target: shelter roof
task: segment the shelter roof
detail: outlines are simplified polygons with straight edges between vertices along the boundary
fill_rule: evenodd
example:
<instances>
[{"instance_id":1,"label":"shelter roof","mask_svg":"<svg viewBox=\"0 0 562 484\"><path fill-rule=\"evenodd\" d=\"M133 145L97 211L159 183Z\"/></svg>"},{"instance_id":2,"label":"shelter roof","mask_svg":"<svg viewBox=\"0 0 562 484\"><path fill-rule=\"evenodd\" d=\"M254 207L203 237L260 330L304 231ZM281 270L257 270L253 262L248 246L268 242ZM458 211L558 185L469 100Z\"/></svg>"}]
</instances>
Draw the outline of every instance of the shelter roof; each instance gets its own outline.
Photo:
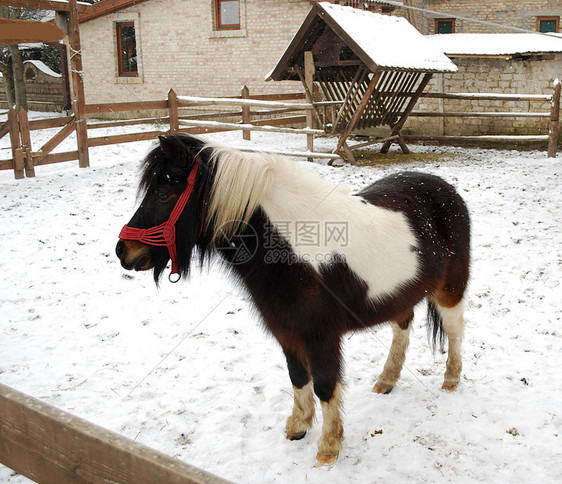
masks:
<instances>
[{"instance_id":1,"label":"shelter roof","mask_svg":"<svg viewBox=\"0 0 562 484\"><path fill-rule=\"evenodd\" d=\"M79 22L86 22L102 16L110 14L146 1L148 0L100 0L92 5L89 11L80 15Z\"/></svg>"},{"instance_id":2,"label":"shelter roof","mask_svg":"<svg viewBox=\"0 0 562 484\"><path fill-rule=\"evenodd\" d=\"M408 22L405 18L380 14L325 2L318 2L312 9L282 56L278 64L266 78L276 80L296 79L295 75L290 72L293 65L300 63L305 51L315 49L319 53L325 55L324 48L330 49L338 42L342 43L342 48L348 48L364 64L373 72L380 70L398 70L432 72L456 72L457 68L436 46L432 44ZM343 65L341 58L335 58L334 65ZM333 35L333 38L322 42L322 36Z\"/></svg>"},{"instance_id":3,"label":"shelter roof","mask_svg":"<svg viewBox=\"0 0 562 484\"><path fill-rule=\"evenodd\" d=\"M425 36L430 44L443 51L447 56L508 56L520 54L553 53L562 52L562 36L558 34L524 33L451 33Z\"/></svg>"}]
</instances>

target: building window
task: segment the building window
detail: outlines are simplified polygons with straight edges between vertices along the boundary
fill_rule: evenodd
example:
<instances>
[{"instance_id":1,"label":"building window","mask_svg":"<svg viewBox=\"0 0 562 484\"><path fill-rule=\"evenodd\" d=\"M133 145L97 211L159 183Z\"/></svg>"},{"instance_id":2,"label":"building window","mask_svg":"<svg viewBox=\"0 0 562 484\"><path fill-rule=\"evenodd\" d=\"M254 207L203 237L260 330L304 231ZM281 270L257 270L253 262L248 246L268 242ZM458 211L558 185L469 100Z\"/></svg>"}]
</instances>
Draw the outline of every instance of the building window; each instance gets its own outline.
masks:
<instances>
[{"instance_id":1,"label":"building window","mask_svg":"<svg viewBox=\"0 0 562 484\"><path fill-rule=\"evenodd\" d=\"M240 30L240 0L215 0L215 8L216 30Z\"/></svg>"},{"instance_id":2,"label":"building window","mask_svg":"<svg viewBox=\"0 0 562 484\"><path fill-rule=\"evenodd\" d=\"M455 31L455 19L436 19L435 22L435 32L438 34L445 34L454 33Z\"/></svg>"},{"instance_id":3,"label":"building window","mask_svg":"<svg viewBox=\"0 0 562 484\"><path fill-rule=\"evenodd\" d=\"M132 22L116 22L117 48L118 70L119 77L138 77L137 53L135 30L134 23Z\"/></svg>"},{"instance_id":4,"label":"building window","mask_svg":"<svg viewBox=\"0 0 562 484\"><path fill-rule=\"evenodd\" d=\"M555 32L559 32L559 17L538 17L538 26L537 31L544 33Z\"/></svg>"}]
</instances>

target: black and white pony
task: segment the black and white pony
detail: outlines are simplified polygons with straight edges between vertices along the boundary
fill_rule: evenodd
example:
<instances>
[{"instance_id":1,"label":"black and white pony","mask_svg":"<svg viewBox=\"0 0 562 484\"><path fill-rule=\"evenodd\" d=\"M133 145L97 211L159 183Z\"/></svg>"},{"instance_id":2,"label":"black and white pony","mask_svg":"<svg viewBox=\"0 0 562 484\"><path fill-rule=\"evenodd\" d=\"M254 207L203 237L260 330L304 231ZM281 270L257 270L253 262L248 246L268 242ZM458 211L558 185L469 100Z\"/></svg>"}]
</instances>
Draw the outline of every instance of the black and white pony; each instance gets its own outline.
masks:
<instances>
[{"instance_id":1,"label":"black and white pony","mask_svg":"<svg viewBox=\"0 0 562 484\"><path fill-rule=\"evenodd\" d=\"M286 423L286 435L290 440L302 439L312 425L315 413L314 394L320 399L323 420L322 435L318 443L317 463L335 462L344 436L340 410L342 399L342 335L390 321L394 333L390 353L373 391L388 394L397 382L404 362L415 305L427 298L429 326L435 342L448 336L448 356L442 389L456 390L461 372L461 343L463 335L463 299L469 275L470 230L468 209L453 187L437 176L408 171L383 178L354 195L298 167L292 161L275 155L243 153L184 135L160 136L158 145L146 156L140 189L145 198L127 226L122 229L116 251L124 269L152 270L157 283L171 258L173 275L188 275L195 247L202 262L218 254L247 290L267 329L277 338L285 354L294 391L294 408Z\"/></svg>"}]
</instances>

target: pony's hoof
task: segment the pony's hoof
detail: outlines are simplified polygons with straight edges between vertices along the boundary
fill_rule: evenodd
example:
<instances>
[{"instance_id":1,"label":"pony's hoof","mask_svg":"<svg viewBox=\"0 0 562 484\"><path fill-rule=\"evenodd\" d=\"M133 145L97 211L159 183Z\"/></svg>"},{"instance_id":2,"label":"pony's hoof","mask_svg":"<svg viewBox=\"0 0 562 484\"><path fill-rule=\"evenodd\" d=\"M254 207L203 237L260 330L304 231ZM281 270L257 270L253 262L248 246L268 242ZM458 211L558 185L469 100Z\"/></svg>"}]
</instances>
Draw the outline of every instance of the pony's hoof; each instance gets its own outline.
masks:
<instances>
[{"instance_id":1,"label":"pony's hoof","mask_svg":"<svg viewBox=\"0 0 562 484\"><path fill-rule=\"evenodd\" d=\"M286 435L288 440L295 441L303 439L306 435L307 432L305 431L299 431L301 432L289 433L288 431Z\"/></svg>"},{"instance_id":2,"label":"pony's hoof","mask_svg":"<svg viewBox=\"0 0 562 484\"><path fill-rule=\"evenodd\" d=\"M315 466L315 467L319 467L327 465L330 465L335 463L338 457L339 453L333 454L329 454L318 452L316 457Z\"/></svg>"},{"instance_id":3,"label":"pony's hoof","mask_svg":"<svg viewBox=\"0 0 562 484\"><path fill-rule=\"evenodd\" d=\"M377 382L373 388L373 392L380 394L389 394L392 390L394 388L393 385L392 385L378 381Z\"/></svg>"},{"instance_id":4,"label":"pony's hoof","mask_svg":"<svg viewBox=\"0 0 562 484\"><path fill-rule=\"evenodd\" d=\"M459 382L448 381L444 381L444 382L441 388L444 390L451 392L455 391L457 389Z\"/></svg>"}]
</instances>

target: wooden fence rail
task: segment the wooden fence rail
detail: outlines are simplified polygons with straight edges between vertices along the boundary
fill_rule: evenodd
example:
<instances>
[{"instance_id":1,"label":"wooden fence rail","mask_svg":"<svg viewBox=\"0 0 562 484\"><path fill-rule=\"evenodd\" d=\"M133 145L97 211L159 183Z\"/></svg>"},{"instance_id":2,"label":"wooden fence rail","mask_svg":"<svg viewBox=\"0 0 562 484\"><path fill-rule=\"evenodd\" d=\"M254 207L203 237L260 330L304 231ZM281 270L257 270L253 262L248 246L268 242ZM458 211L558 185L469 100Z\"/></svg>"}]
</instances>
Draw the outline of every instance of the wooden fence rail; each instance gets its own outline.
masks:
<instances>
[{"instance_id":1,"label":"wooden fence rail","mask_svg":"<svg viewBox=\"0 0 562 484\"><path fill-rule=\"evenodd\" d=\"M228 482L209 473L179 461L106 429L100 427L10 388L0 383L0 462L20 474L40 483L68 484L102 482L141 484L165 483L170 484L219 484Z\"/></svg>"}]
</instances>

